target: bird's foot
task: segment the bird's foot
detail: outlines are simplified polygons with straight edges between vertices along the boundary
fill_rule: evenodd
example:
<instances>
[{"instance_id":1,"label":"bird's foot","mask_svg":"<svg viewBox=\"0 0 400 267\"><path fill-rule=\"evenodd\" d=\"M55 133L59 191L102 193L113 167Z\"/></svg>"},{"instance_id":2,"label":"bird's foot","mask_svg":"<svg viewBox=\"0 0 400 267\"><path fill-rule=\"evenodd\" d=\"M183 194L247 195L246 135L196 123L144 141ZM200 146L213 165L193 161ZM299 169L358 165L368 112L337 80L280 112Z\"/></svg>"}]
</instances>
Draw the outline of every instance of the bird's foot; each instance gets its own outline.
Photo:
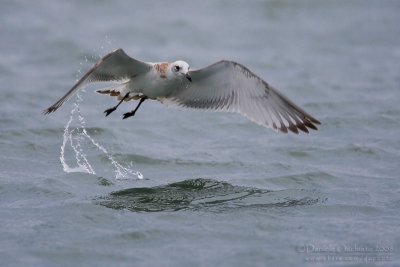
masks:
<instances>
[{"instance_id":1,"label":"bird's foot","mask_svg":"<svg viewBox=\"0 0 400 267\"><path fill-rule=\"evenodd\" d=\"M111 107L113 108L110 108L104 111L104 113L106 113L105 117L106 116L107 116L116 110L116 107Z\"/></svg>"},{"instance_id":2,"label":"bird's foot","mask_svg":"<svg viewBox=\"0 0 400 267\"><path fill-rule=\"evenodd\" d=\"M123 114L123 119L125 119L135 115L136 110L129 112Z\"/></svg>"}]
</instances>

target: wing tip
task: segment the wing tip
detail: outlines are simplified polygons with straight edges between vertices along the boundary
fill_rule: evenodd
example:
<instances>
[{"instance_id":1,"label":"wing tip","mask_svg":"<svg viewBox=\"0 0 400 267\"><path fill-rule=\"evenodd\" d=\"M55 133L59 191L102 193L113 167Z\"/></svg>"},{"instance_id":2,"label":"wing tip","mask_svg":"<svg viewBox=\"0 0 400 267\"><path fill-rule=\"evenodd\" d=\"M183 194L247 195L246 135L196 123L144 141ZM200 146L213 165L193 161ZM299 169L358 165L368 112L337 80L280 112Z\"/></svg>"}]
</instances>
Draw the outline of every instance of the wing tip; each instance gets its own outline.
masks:
<instances>
[{"instance_id":1,"label":"wing tip","mask_svg":"<svg viewBox=\"0 0 400 267\"><path fill-rule=\"evenodd\" d=\"M304 118L310 122L320 125L321 125L321 122L318 120L310 116L307 116Z\"/></svg>"},{"instance_id":2,"label":"wing tip","mask_svg":"<svg viewBox=\"0 0 400 267\"><path fill-rule=\"evenodd\" d=\"M42 112L43 115L47 115L56 111L61 105L60 103L57 103L44 110Z\"/></svg>"},{"instance_id":3,"label":"wing tip","mask_svg":"<svg viewBox=\"0 0 400 267\"><path fill-rule=\"evenodd\" d=\"M287 134L291 132L297 135L301 133L302 132L306 134L310 133L309 129L317 131L319 130L315 124L321 124L321 122L315 119L313 120L308 119L310 118L306 118L302 121L295 124L291 124L287 126L283 124L278 127L275 123L271 124L273 129L282 133Z\"/></svg>"},{"instance_id":4,"label":"wing tip","mask_svg":"<svg viewBox=\"0 0 400 267\"><path fill-rule=\"evenodd\" d=\"M56 111L58 109L54 107L50 107L42 111L43 116L44 115L47 115Z\"/></svg>"},{"instance_id":5,"label":"wing tip","mask_svg":"<svg viewBox=\"0 0 400 267\"><path fill-rule=\"evenodd\" d=\"M313 130L318 130L318 128L312 123L316 123L314 122L306 119L303 121L303 125L304 125L308 128L312 129Z\"/></svg>"}]
</instances>

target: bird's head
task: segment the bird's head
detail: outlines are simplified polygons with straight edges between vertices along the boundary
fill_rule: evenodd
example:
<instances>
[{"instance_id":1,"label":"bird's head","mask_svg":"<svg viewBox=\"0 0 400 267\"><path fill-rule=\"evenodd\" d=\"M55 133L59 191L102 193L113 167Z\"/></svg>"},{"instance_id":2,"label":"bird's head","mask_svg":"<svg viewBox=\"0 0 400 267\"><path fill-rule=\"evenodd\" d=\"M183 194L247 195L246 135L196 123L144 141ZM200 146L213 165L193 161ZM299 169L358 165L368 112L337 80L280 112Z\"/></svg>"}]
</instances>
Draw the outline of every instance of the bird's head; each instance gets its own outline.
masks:
<instances>
[{"instance_id":1,"label":"bird's head","mask_svg":"<svg viewBox=\"0 0 400 267\"><path fill-rule=\"evenodd\" d=\"M171 71L176 75L179 77L184 77L190 81L191 82L192 80L189 74L189 68L190 68L188 63L184 61L179 60L174 62L171 65Z\"/></svg>"}]
</instances>

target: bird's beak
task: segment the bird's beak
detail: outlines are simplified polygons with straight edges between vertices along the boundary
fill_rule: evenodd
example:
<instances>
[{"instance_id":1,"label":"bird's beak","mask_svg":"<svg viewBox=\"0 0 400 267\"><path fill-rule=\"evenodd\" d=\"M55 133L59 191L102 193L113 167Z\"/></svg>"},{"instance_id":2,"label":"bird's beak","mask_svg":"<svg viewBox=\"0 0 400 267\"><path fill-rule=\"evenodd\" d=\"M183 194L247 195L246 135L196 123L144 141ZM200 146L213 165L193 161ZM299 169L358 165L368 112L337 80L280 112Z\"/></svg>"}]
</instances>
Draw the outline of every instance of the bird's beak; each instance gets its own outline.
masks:
<instances>
[{"instance_id":1,"label":"bird's beak","mask_svg":"<svg viewBox=\"0 0 400 267\"><path fill-rule=\"evenodd\" d=\"M188 73L184 76L191 82L192 82L192 78L191 77Z\"/></svg>"}]
</instances>

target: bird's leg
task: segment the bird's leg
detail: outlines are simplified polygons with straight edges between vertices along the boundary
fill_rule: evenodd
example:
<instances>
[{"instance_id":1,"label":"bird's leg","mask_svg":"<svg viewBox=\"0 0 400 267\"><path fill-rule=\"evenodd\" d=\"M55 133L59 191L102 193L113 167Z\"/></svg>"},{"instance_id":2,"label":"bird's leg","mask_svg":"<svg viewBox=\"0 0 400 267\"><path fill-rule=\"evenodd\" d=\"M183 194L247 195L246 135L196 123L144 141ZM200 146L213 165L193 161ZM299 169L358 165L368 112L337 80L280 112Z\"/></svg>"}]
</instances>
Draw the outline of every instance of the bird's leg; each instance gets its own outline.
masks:
<instances>
[{"instance_id":1,"label":"bird's leg","mask_svg":"<svg viewBox=\"0 0 400 267\"><path fill-rule=\"evenodd\" d=\"M143 96L140 100L136 108L133 110L124 114L123 115L123 119L125 119L129 117L134 116L137 110L138 110L140 106L147 98L146 96Z\"/></svg>"},{"instance_id":2,"label":"bird's leg","mask_svg":"<svg viewBox=\"0 0 400 267\"><path fill-rule=\"evenodd\" d=\"M120 101L117 105L104 111L105 114L106 112L106 116L107 116L117 109L120 104L127 98L128 98L130 93L128 92Z\"/></svg>"}]
</instances>

